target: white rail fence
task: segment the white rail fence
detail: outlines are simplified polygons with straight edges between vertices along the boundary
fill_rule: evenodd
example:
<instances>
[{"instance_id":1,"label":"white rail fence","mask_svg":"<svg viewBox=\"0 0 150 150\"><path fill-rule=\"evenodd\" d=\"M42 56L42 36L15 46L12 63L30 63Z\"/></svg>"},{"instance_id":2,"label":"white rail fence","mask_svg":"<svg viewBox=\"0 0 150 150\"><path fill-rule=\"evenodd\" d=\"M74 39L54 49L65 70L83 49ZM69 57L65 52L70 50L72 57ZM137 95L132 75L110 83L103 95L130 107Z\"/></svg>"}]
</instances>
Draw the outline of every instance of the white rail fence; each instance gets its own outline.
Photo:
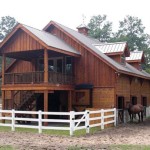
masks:
<instances>
[{"instance_id":1,"label":"white rail fence","mask_svg":"<svg viewBox=\"0 0 150 150\"><path fill-rule=\"evenodd\" d=\"M74 134L74 131L84 129L86 130L86 134L90 132L90 128L95 127L101 127L102 131L105 127L105 125L112 124L115 126L116 126L116 110L115 108L113 109L107 109L105 110L103 109L95 111L91 111L87 110L83 112L76 112L72 111L68 112L52 112L32 111L26 111L6 110L0 110L0 120L1 121L0 126L4 126L11 127L11 131L15 131L15 128L30 128L37 129L39 133L42 133L42 130L46 129L53 130L66 130L70 132L70 136ZM67 119L44 119L44 115L59 116L66 116ZM30 117L19 117L19 115L26 115L34 115L34 118ZM30 124L22 124L18 123L19 121L30 122L28 121L33 122ZM45 126L44 123L48 122L48 126ZM3 120L7 121L5 122L7 123L3 123ZM93 121L95 123L90 123Z\"/></svg>"}]
</instances>

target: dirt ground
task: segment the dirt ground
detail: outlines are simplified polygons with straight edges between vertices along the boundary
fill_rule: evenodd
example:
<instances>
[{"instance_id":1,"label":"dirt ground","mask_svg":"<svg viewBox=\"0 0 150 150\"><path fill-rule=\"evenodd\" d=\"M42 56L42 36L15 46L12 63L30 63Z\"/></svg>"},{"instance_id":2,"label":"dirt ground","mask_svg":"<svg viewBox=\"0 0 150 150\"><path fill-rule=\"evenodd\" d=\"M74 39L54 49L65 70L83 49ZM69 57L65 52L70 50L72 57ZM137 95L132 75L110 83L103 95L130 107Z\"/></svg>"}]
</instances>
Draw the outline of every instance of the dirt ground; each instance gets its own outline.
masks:
<instances>
[{"instance_id":1,"label":"dirt ground","mask_svg":"<svg viewBox=\"0 0 150 150\"><path fill-rule=\"evenodd\" d=\"M20 150L64 150L69 148L67 147L85 147L88 149L98 150L99 149L109 149L109 145L124 144L145 145L150 145L150 120L148 120L143 123L132 123L124 125L121 125L115 128L106 129L102 131L100 131L92 135L91 134L89 135L78 137L57 136L55 136L44 134L39 135L38 133L29 133L22 132L24 133L13 132L15 133L9 132L0 132L0 145L11 145L16 148Z\"/></svg>"}]
</instances>

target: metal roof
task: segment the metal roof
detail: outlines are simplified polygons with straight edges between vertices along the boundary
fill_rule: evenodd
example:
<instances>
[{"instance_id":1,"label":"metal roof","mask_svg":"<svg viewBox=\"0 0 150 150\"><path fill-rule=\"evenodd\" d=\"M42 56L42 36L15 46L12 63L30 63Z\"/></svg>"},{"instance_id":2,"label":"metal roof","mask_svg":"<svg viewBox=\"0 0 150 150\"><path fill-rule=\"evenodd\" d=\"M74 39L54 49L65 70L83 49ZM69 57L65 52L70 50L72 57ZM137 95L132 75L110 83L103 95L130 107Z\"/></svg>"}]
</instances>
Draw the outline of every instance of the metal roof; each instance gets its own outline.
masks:
<instances>
[{"instance_id":1,"label":"metal roof","mask_svg":"<svg viewBox=\"0 0 150 150\"><path fill-rule=\"evenodd\" d=\"M115 53L124 52L124 51L126 47L126 42L118 42L114 43L108 43L94 44L95 47L103 53L107 54L108 53Z\"/></svg>"},{"instance_id":2,"label":"metal roof","mask_svg":"<svg viewBox=\"0 0 150 150\"><path fill-rule=\"evenodd\" d=\"M144 51L140 51L136 50L131 52L130 53L130 57L126 57L127 62L128 61L137 60L142 60L143 52Z\"/></svg>"},{"instance_id":3,"label":"metal roof","mask_svg":"<svg viewBox=\"0 0 150 150\"><path fill-rule=\"evenodd\" d=\"M136 75L144 77L149 78L150 76L148 73L143 73L143 72L138 70L129 64L127 62L126 65L122 65L109 57L101 52L101 51L97 49L94 45L99 44L103 44L97 40L93 40L93 39L86 36L74 30L67 27L56 22L53 22L57 25L71 35L85 45L92 50L107 62L113 66L119 71L125 73L129 73L135 75Z\"/></svg>"},{"instance_id":4,"label":"metal roof","mask_svg":"<svg viewBox=\"0 0 150 150\"><path fill-rule=\"evenodd\" d=\"M42 30L39 30L29 26L25 25L22 24L23 28L24 27L33 34L41 40L46 44L49 46L63 50L69 52L77 54L81 54L77 51L72 47L67 44L62 40L56 36L53 35L49 33Z\"/></svg>"}]
</instances>

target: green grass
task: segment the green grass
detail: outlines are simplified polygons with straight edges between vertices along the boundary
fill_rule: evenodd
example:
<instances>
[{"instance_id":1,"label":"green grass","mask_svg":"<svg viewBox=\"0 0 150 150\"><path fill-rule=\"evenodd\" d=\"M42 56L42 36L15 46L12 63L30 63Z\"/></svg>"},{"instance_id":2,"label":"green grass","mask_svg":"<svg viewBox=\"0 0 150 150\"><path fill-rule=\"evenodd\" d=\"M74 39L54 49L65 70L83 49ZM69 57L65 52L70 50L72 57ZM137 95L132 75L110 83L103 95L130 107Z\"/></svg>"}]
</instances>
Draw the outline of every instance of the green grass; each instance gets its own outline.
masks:
<instances>
[{"instance_id":1,"label":"green grass","mask_svg":"<svg viewBox=\"0 0 150 150\"><path fill-rule=\"evenodd\" d=\"M16 150L14 148L8 145L4 146L0 146L0 150Z\"/></svg>"},{"instance_id":2,"label":"green grass","mask_svg":"<svg viewBox=\"0 0 150 150\"><path fill-rule=\"evenodd\" d=\"M109 149L112 150L150 150L150 145L113 145L112 147L111 145Z\"/></svg>"},{"instance_id":3,"label":"green grass","mask_svg":"<svg viewBox=\"0 0 150 150\"><path fill-rule=\"evenodd\" d=\"M150 144L149 146L141 145L108 145L110 146L106 146L108 150L150 150ZM67 148L69 149L67 150L86 150L90 148L86 147L76 146L71 146Z\"/></svg>"},{"instance_id":4,"label":"green grass","mask_svg":"<svg viewBox=\"0 0 150 150\"><path fill-rule=\"evenodd\" d=\"M66 136L70 136L69 133L69 131L65 131L64 129L64 131L60 130L42 130L42 133L45 134L55 135ZM38 133L38 130L36 129L20 128L15 128L15 132L27 132L34 133ZM81 136L86 135L86 133L85 129L81 129L83 130L78 130L74 132L74 136L78 136L77 137ZM11 128L9 127L0 127L0 132L11 132ZM91 128L90 130L90 134L93 134L97 132L98 131L100 131L100 128L96 127L95 128Z\"/></svg>"}]
</instances>

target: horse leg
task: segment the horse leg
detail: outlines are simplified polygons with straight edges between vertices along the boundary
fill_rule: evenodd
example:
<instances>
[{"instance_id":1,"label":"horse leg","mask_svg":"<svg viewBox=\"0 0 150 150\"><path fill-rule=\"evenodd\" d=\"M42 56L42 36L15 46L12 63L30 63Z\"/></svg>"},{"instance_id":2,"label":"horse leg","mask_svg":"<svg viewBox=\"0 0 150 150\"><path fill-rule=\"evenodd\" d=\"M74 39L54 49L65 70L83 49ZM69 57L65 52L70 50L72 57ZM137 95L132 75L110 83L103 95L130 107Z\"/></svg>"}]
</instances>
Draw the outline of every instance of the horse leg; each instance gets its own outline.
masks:
<instances>
[{"instance_id":1,"label":"horse leg","mask_svg":"<svg viewBox=\"0 0 150 150\"><path fill-rule=\"evenodd\" d=\"M141 111L141 120L143 123L143 111Z\"/></svg>"},{"instance_id":2,"label":"horse leg","mask_svg":"<svg viewBox=\"0 0 150 150\"><path fill-rule=\"evenodd\" d=\"M132 118L132 123L133 121L133 114L131 114Z\"/></svg>"},{"instance_id":3,"label":"horse leg","mask_svg":"<svg viewBox=\"0 0 150 150\"><path fill-rule=\"evenodd\" d=\"M140 123L140 113L138 113L139 121Z\"/></svg>"}]
</instances>

